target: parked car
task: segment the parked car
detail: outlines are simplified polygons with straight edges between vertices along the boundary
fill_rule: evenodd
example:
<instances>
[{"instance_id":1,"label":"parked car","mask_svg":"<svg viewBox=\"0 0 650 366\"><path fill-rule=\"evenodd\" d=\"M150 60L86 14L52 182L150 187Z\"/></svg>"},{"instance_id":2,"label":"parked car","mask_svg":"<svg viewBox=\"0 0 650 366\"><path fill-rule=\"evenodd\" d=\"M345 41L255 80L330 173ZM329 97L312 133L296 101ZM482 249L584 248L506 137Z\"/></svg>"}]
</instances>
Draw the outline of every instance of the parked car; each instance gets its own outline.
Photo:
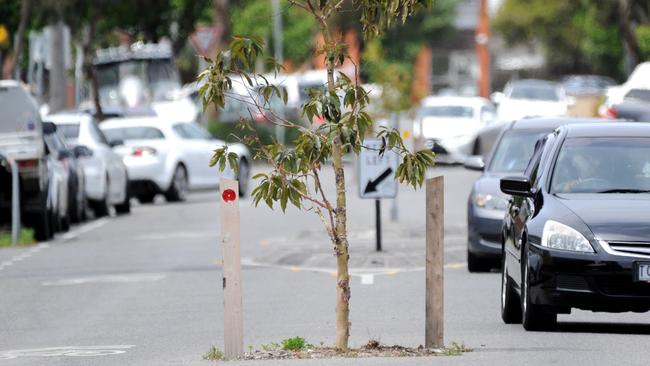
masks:
<instances>
[{"instance_id":1,"label":"parked car","mask_svg":"<svg viewBox=\"0 0 650 366\"><path fill-rule=\"evenodd\" d=\"M493 102L498 105L497 112L499 119L503 121L510 121L533 117L543 117L562 116L566 115L568 108L568 100L564 91L559 84L553 82L541 80L525 79L527 80L517 80L509 82L504 89L503 93L494 93L492 97Z\"/></svg>"},{"instance_id":2,"label":"parked car","mask_svg":"<svg viewBox=\"0 0 650 366\"><path fill-rule=\"evenodd\" d=\"M48 165L45 145L43 139L41 120L37 103L19 83L11 80L0 80L0 87L0 152L5 156L16 161L19 167L21 187L20 191L21 215L24 224L33 228L36 240L46 240L51 237L50 220L47 207L48 201ZM10 220L11 190L11 175L7 169L1 169L0 174L0 218L3 222Z\"/></svg>"},{"instance_id":3,"label":"parked car","mask_svg":"<svg viewBox=\"0 0 650 366\"><path fill-rule=\"evenodd\" d=\"M43 123L43 138L45 143L47 160L49 189L48 190L48 212L50 215L50 225L52 232L68 231L70 227L70 213L71 207L69 206L70 184L71 178L66 159L68 157L56 135L56 130L52 124L48 123Z\"/></svg>"},{"instance_id":4,"label":"parked car","mask_svg":"<svg viewBox=\"0 0 650 366\"><path fill-rule=\"evenodd\" d=\"M499 137L492 151L485 160L482 156L475 156L468 159L465 163L465 168L484 172L473 185L468 201L467 218L468 235L467 244L467 256L468 268L470 272L488 271L493 268L499 268L501 257L501 224L506 211L507 204L510 197L500 191L499 186L500 179L508 175L523 173L526 166L533 153L535 142L541 137L553 131L561 125L580 123L605 122L611 120L593 119L582 119L563 117L557 118L541 118L525 119L508 123Z\"/></svg>"},{"instance_id":5,"label":"parked car","mask_svg":"<svg viewBox=\"0 0 650 366\"><path fill-rule=\"evenodd\" d=\"M607 91L605 100L599 109L599 116L604 117L612 117L609 112L610 108L619 104L622 103L626 95L633 89L643 89L645 90L650 89L650 61L638 64L628 78L622 85L609 87Z\"/></svg>"},{"instance_id":6,"label":"parked car","mask_svg":"<svg viewBox=\"0 0 650 366\"><path fill-rule=\"evenodd\" d=\"M79 157L86 183L86 189L85 193L96 217L101 217L109 214L109 206L114 206L116 214L125 214L130 212L130 197L128 189L128 177L127 170L120 156L114 152L93 117L89 114L70 112L46 116L47 121L54 123L72 146L75 154Z\"/></svg>"},{"instance_id":7,"label":"parked car","mask_svg":"<svg viewBox=\"0 0 650 366\"><path fill-rule=\"evenodd\" d=\"M541 330L554 328L558 314L568 314L574 308L595 311L620 312L628 311L643 312L650 310L650 227L647 222L650 209L650 125L634 123L597 123L564 125L538 142L532 157L524 173L501 179L500 188L506 194L512 195L502 227L503 255L501 306L501 315L505 323L523 323L525 330Z\"/></svg>"},{"instance_id":8,"label":"parked car","mask_svg":"<svg viewBox=\"0 0 650 366\"><path fill-rule=\"evenodd\" d=\"M607 92L608 88L616 85L615 81L609 77L597 75L570 75L563 78L562 85L567 95L577 96L588 95L603 95Z\"/></svg>"},{"instance_id":9,"label":"parked car","mask_svg":"<svg viewBox=\"0 0 650 366\"><path fill-rule=\"evenodd\" d=\"M435 152L437 161L448 163L462 163L467 156L475 154L480 147L475 146L477 132L483 127L495 121L496 113L494 106L487 99L475 97L433 97L423 99L418 110L416 121L414 125L414 136L424 139L426 147Z\"/></svg>"},{"instance_id":10,"label":"parked car","mask_svg":"<svg viewBox=\"0 0 650 366\"><path fill-rule=\"evenodd\" d=\"M215 139L197 123L169 121L159 118L131 118L129 119L112 119L104 121L101 126L108 139L118 146L116 150L122 157L129 172L131 193L141 202L146 203L152 202L157 194L163 193L167 201L184 201L188 190L217 187L221 175L208 165L214 149L224 145L223 141ZM239 169L237 178L239 182L240 195L246 195L250 171L250 156L246 147L240 144L233 144L229 146L229 151L237 153L239 157ZM234 176L233 171L227 171L226 176Z\"/></svg>"},{"instance_id":11,"label":"parked car","mask_svg":"<svg viewBox=\"0 0 650 366\"><path fill-rule=\"evenodd\" d=\"M624 97L621 103L610 107L606 112L606 116L612 118L616 118L624 120L640 122L650 122L650 89L631 89Z\"/></svg>"}]
</instances>

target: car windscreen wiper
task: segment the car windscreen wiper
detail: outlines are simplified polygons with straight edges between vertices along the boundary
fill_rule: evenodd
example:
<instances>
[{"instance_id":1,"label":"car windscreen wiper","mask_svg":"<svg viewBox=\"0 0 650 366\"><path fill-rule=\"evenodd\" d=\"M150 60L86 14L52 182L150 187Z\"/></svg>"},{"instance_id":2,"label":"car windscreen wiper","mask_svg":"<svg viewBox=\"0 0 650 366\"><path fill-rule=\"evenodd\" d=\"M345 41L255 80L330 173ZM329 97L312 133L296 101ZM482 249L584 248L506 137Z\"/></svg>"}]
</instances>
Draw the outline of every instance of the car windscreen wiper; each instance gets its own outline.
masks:
<instances>
[{"instance_id":1,"label":"car windscreen wiper","mask_svg":"<svg viewBox=\"0 0 650 366\"><path fill-rule=\"evenodd\" d=\"M606 190L597 192L598 193L650 193L650 190L636 189L608 189L610 190Z\"/></svg>"}]
</instances>

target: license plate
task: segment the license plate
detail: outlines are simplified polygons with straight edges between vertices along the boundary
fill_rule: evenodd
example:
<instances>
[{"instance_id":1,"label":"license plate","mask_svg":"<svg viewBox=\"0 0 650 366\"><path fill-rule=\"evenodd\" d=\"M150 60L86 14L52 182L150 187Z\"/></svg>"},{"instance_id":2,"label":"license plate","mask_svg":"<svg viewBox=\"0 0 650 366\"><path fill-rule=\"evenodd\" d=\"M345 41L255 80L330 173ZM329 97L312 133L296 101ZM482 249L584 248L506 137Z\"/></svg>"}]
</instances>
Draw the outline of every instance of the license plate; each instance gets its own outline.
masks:
<instances>
[{"instance_id":1,"label":"license plate","mask_svg":"<svg viewBox=\"0 0 650 366\"><path fill-rule=\"evenodd\" d=\"M646 281L646 282L650 281L650 263L637 263L639 262L635 263L635 281Z\"/></svg>"}]
</instances>

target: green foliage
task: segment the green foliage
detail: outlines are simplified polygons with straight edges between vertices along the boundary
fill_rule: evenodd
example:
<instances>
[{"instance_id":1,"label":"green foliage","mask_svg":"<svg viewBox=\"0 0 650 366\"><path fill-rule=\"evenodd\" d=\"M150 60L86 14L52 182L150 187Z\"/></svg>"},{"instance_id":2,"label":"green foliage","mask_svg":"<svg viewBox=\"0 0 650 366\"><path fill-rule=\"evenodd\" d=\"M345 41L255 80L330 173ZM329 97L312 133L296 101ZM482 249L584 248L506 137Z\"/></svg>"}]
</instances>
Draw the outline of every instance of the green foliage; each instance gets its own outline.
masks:
<instances>
[{"instance_id":1,"label":"green foliage","mask_svg":"<svg viewBox=\"0 0 650 366\"><path fill-rule=\"evenodd\" d=\"M206 354L202 355L204 360L215 361L224 360L224 356L223 352L216 347L217 346L212 345Z\"/></svg>"},{"instance_id":2,"label":"green foliage","mask_svg":"<svg viewBox=\"0 0 650 366\"><path fill-rule=\"evenodd\" d=\"M272 342L268 344L262 344L261 346L262 350L267 351L265 352L275 351L280 349L280 344L279 344L275 342Z\"/></svg>"},{"instance_id":3,"label":"green foliage","mask_svg":"<svg viewBox=\"0 0 650 366\"><path fill-rule=\"evenodd\" d=\"M306 342L304 338L297 336L295 337L286 339L282 341L282 349L285 350L293 350L291 351L303 350L306 346Z\"/></svg>"},{"instance_id":4,"label":"green foliage","mask_svg":"<svg viewBox=\"0 0 650 366\"><path fill-rule=\"evenodd\" d=\"M618 1L610 0L551 1L541 0L505 0L493 24L496 30L504 36L509 43L524 43L539 42L545 50L548 67L553 74L570 73L593 73L607 75L619 79L623 78L623 65L624 51L622 37L620 30L619 7ZM643 17L638 12L636 16Z\"/></svg>"},{"instance_id":5,"label":"green foliage","mask_svg":"<svg viewBox=\"0 0 650 366\"><path fill-rule=\"evenodd\" d=\"M282 11L282 28L284 58L292 61L297 64L302 64L309 60L315 49L311 47L316 28L315 20L311 17L305 16L302 9L290 5L288 0L282 0L280 4ZM270 0L246 0L244 1L235 1L232 6L231 15L231 26L233 34L252 36L267 40L270 47L270 53L273 54L273 15Z\"/></svg>"},{"instance_id":6,"label":"green foliage","mask_svg":"<svg viewBox=\"0 0 650 366\"><path fill-rule=\"evenodd\" d=\"M468 348L462 343L452 342L451 345L442 348L442 353L447 356L459 356L463 354L463 353L472 352L472 348Z\"/></svg>"},{"instance_id":7,"label":"green foliage","mask_svg":"<svg viewBox=\"0 0 650 366\"><path fill-rule=\"evenodd\" d=\"M639 25L636 30L636 34L642 56L642 58L646 61L650 60L650 25Z\"/></svg>"},{"instance_id":8,"label":"green foliage","mask_svg":"<svg viewBox=\"0 0 650 366\"><path fill-rule=\"evenodd\" d=\"M22 228L20 231L17 245L26 245L35 244L36 242L34 238L34 233L33 229L27 228ZM0 247L7 247L12 245L12 238L10 232L0 231Z\"/></svg>"}]
</instances>

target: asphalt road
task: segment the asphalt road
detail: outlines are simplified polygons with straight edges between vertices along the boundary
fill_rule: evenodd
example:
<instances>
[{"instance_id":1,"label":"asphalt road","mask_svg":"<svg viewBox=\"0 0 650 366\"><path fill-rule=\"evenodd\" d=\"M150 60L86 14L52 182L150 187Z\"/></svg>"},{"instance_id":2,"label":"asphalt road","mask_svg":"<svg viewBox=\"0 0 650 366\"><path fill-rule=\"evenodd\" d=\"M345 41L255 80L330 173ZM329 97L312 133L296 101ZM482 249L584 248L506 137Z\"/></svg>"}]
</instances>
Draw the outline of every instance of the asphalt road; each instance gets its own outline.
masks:
<instances>
[{"instance_id":1,"label":"asphalt road","mask_svg":"<svg viewBox=\"0 0 650 366\"><path fill-rule=\"evenodd\" d=\"M216 192L193 193L185 204L136 205L128 217L114 217L88 223L55 240L32 248L0 249L0 365L209 365L200 358L213 344L223 348L223 302L221 284L218 201ZM650 350L643 345L650 340L650 322L647 314L597 314L579 311L559 317L559 330L552 332L525 332L520 325L504 325L499 318L499 274L468 274L465 264L465 216L467 195L476 174L459 168L438 168L430 173L445 175L445 268L445 341L461 342L475 350L462 356L427 359L353 359L235 363L241 365L392 365L457 364L544 365L647 364ZM242 201L242 247L245 326L245 346L258 346L300 335L313 344L332 344L334 336L334 298L333 257L319 220L312 214L290 209L284 214L263 207L253 208L247 198ZM390 222L390 201L383 202L385 252L374 253L374 202L357 199L357 188L350 174L349 211L352 279L351 345L360 346L372 338L387 344L416 346L424 342L424 192L402 186L397 203L399 222Z\"/></svg>"}]
</instances>

